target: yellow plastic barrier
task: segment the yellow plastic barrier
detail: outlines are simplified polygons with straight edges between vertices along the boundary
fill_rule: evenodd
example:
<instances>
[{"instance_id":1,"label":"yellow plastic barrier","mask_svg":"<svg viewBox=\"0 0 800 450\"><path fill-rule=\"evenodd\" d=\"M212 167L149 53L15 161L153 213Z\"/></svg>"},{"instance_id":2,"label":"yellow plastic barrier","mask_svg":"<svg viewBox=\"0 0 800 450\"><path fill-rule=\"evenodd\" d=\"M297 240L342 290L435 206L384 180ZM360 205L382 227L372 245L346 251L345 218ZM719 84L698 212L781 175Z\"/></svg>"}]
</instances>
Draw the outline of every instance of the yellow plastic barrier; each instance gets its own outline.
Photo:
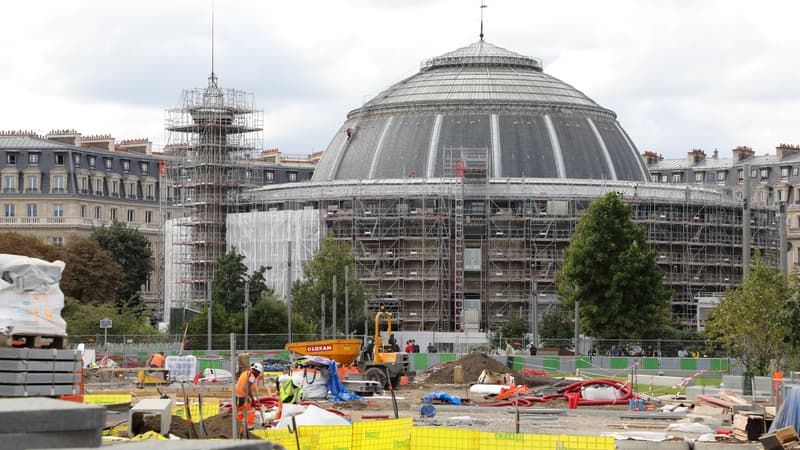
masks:
<instances>
[{"instance_id":1,"label":"yellow plastic barrier","mask_svg":"<svg viewBox=\"0 0 800 450\"><path fill-rule=\"evenodd\" d=\"M480 450L480 432L476 430L471 430L434 427L412 427L411 432L411 449L461 450Z\"/></svg>"},{"instance_id":2,"label":"yellow plastic barrier","mask_svg":"<svg viewBox=\"0 0 800 450\"><path fill-rule=\"evenodd\" d=\"M355 423L351 426L301 426L297 435L286 429L258 430L251 432L260 438L280 444L290 450L393 450L397 449L420 450L485 450L551 450L555 448L563 448L573 450L615 450L615 438L595 436L549 435L484 432L466 429L419 427L413 427L411 418L399 419Z\"/></svg>"},{"instance_id":3,"label":"yellow plastic barrier","mask_svg":"<svg viewBox=\"0 0 800 450\"><path fill-rule=\"evenodd\" d=\"M128 394L85 394L83 401L85 404L98 405L106 405L130 403L132 402L132 395Z\"/></svg>"},{"instance_id":4,"label":"yellow plastic barrier","mask_svg":"<svg viewBox=\"0 0 800 450\"><path fill-rule=\"evenodd\" d=\"M203 404L203 413L202 418L205 419L219 414L219 401L215 401L213 402ZM190 404L190 411L193 421L200 420L200 410L198 404ZM173 407L172 414L180 417L186 419L186 409L184 405Z\"/></svg>"},{"instance_id":5,"label":"yellow plastic barrier","mask_svg":"<svg viewBox=\"0 0 800 450\"><path fill-rule=\"evenodd\" d=\"M379 448L394 449L411 449L411 430L413 422L412 418L404 418L402 419L385 420L370 422L357 422L353 424L352 450L371 450Z\"/></svg>"}]
</instances>

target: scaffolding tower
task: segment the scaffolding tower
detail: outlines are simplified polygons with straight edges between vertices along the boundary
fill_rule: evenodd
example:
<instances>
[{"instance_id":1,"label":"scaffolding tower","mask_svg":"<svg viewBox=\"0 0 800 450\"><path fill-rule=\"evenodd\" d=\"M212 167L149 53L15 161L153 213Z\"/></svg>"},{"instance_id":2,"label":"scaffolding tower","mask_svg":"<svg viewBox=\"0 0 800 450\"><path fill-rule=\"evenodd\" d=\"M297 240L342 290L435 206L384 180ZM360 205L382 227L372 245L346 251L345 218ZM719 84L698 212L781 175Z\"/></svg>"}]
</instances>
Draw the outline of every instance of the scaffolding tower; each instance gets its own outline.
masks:
<instances>
[{"instance_id":1,"label":"scaffolding tower","mask_svg":"<svg viewBox=\"0 0 800 450\"><path fill-rule=\"evenodd\" d=\"M261 172L252 169L251 159L261 147L261 135L263 124L263 112L256 109L253 95L242 91L219 88L216 77L212 71L206 88L183 90L179 106L166 112L167 150L170 155L169 176L173 191L171 199L174 231L168 234L172 239L173 250L170 282L175 284L171 301L172 307L200 306L208 298L217 260L224 255L226 248L226 214L235 209L239 193L244 189L262 185Z\"/></svg>"}]
</instances>

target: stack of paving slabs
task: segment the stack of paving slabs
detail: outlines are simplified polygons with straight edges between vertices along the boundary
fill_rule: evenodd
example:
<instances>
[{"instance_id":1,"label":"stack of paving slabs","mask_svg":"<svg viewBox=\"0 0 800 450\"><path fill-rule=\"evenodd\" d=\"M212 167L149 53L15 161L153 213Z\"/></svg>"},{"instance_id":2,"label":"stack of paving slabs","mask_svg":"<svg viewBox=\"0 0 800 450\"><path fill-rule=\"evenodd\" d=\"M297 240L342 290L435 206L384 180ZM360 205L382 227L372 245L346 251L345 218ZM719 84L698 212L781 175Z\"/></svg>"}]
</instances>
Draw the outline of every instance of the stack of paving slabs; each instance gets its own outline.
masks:
<instances>
[{"instance_id":1,"label":"stack of paving slabs","mask_svg":"<svg viewBox=\"0 0 800 450\"><path fill-rule=\"evenodd\" d=\"M76 350L17 348L0 348L0 397L54 396L67 395L75 395L80 393L80 371L82 367L81 354Z\"/></svg>"}]
</instances>

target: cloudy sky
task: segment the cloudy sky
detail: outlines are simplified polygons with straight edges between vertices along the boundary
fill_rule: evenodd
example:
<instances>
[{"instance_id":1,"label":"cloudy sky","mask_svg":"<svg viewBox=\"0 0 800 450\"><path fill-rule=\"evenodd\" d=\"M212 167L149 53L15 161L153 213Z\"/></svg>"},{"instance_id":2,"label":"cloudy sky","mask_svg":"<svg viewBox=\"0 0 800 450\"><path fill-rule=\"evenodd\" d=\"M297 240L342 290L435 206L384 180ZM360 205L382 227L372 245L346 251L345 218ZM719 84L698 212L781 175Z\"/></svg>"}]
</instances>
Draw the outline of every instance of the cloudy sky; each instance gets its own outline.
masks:
<instances>
[{"instance_id":1,"label":"cloudy sky","mask_svg":"<svg viewBox=\"0 0 800 450\"><path fill-rule=\"evenodd\" d=\"M726 0L563 0L557 1L487 0L485 23L486 40L507 49L543 59L546 72L578 88L605 107L613 110L640 150L651 150L682 159L691 148L719 149L724 157L737 145L751 145L758 153L773 152L777 143L800 144L800 34L796 30L800 3L794 0L761 2ZM303 154L324 149L348 113L389 85L418 71L420 60L465 46L479 39L479 0L216 0L216 71L221 86L253 92L258 106L264 110L264 148L279 147L284 153ZM0 109L0 129L30 129L45 133L51 129L75 128L85 134L109 133L118 138L149 137L159 148L164 142L164 110L176 106L182 89L204 87L210 70L210 0L64 1L5 1L0 12L0 82L5 86Z\"/></svg>"}]
</instances>

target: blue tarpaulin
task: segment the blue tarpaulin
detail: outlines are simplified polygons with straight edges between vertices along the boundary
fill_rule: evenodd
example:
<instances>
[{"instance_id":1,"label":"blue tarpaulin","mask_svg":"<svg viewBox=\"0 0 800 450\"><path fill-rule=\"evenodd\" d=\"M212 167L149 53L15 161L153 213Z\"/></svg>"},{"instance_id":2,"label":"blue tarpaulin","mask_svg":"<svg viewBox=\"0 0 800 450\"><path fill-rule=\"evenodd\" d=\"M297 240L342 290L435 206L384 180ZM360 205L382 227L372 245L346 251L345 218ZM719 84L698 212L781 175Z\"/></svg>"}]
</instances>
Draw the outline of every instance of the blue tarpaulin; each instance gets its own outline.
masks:
<instances>
[{"instance_id":1,"label":"blue tarpaulin","mask_svg":"<svg viewBox=\"0 0 800 450\"><path fill-rule=\"evenodd\" d=\"M793 426L795 430L800 430L800 389L796 388L792 388L786 395L782 406L778 412L770 427L769 432L773 432L784 427Z\"/></svg>"},{"instance_id":2,"label":"blue tarpaulin","mask_svg":"<svg viewBox=\"0 0 800 450\"><path fill-rule=\"evenodd\" d=\"M433 399L439 400L443 400L455 405L462 405L461 397L457 396L454 396L444 392L437 391L429 394L424 397L423 400L424 403L431 403Z\"/></svg>"},{"instance_id":3,"label":"blue tarpaulin","mask_svg":"<svg viewBox=\"0 0 800 450\"><path fill-rule=\"evenodd\" d=\"M339 378L335 361L330 361L329 367L330 375L328 382L328 389L332 397L328 400L336 402L345 402L353 400L358 400L363 401L363 398L350 392L343 384Z\"/></svg>"}]
</instances>

